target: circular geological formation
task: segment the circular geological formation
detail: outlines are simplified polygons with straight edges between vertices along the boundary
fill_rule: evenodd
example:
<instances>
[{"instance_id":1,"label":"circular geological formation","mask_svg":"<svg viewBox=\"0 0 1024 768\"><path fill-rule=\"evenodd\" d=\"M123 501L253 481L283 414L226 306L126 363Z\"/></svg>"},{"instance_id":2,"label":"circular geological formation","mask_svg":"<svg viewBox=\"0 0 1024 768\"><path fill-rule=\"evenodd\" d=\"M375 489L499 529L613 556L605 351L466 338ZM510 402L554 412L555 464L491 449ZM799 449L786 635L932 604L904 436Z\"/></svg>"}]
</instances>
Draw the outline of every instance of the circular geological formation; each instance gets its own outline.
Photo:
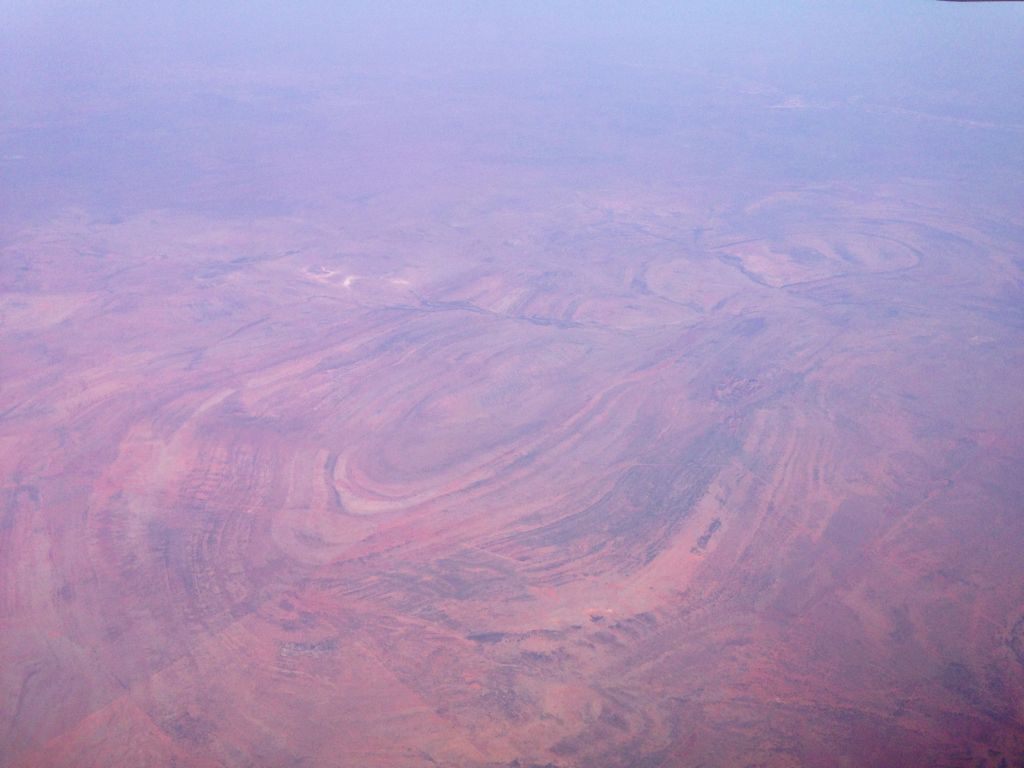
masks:
<instances>
[{"instance_id":1,"label":"circular geological formation","mask_svg":"<svg viewBox=\"0 0 1024 768\"><path fill-rule=\"evenodd\" d=\"M782 3L646 3L639 14L613 3L280 3L176 4L172 13L127 13L118 4L18 3L0 29L0 477L0 768L462 768L925 767L1024 768L1024 229L1020 3Z\"/></svg>"},{"instance_id":2,"label":"circular geological formation","mask_svg":"<svg viewBox=\"0 0 1024 768\"><path fill-rule=\"evenodd\" d=\"M461 493L492 494L496 485L520 482L545 459L544 455L572 436L565 426L587 403L580 367L588 351L583 344L540 342L494 349L481 338L467 338L440 348L417 349L388 367L388 377L369 385L366 396L347 401L330 425L335 458L331 480L345 512L358 515L410 510L426 505L443 506L446 497ZM360 436L346 441L346 435Z\"/></svg>"}]
</instances>

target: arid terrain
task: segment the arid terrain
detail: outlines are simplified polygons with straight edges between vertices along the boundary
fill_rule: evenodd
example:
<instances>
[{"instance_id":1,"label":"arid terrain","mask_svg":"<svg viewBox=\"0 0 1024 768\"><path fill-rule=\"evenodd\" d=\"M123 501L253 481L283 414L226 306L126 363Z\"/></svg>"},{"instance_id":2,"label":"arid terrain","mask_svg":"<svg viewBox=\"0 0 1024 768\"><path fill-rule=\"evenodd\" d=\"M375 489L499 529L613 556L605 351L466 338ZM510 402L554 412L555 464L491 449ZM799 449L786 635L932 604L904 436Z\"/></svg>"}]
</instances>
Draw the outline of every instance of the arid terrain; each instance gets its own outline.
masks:
<instances>
[{"instance_id":1,"label":"arid terrain","mask_svg":"<svg viewBox=\"0 0 1024 768\"><path fill-rule=\"evenodd\" d=\"M995 148L1024 145L1024 127L994 115L865 95L836 99L710 74L674 97L659 76L592 98L571 78L495 92L451 74L426 73L461 98L446 103L432 85L324 82L272 68L136 74L131 87L192 108L170 124L163 101L117 131L123 93L92 89L73 112L26 92L6 124L5 166L13 186L0 244L0 759L3 768L154 766L645 768L680 766L1024 766L1024 212L1020 166L994 159ZM118 135L117 162L89 143Z\"/></svg>"}]
</instances>

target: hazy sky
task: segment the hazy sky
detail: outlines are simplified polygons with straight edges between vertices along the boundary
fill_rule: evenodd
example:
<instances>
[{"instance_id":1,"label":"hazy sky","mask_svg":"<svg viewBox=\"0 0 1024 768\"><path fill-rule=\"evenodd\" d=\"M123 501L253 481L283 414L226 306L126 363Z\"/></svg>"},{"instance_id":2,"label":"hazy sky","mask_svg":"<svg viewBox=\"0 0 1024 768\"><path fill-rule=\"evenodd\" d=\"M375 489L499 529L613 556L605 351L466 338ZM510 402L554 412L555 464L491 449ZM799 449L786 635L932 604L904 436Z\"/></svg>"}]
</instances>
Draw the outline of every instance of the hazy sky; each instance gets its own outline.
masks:
<instances>
[{"instance_id":1,"label":"hazy sky","mask_svg":"<svg viewBox=\"0 0 1024 768\"><path fill-rule=\"evenodd\" d=\"M554 2L481 3L135 3L5 2L0 5L0 144L1 202L8 210L34 216L53 207L85 205L123 212L133 208L217 205L252 211L301 205L303 196L371 194L374 180L392 173L414 174L456 164L528 162L555 171L566 163L609 178L675 169L749 180L833 180L866 174L942 177L1004 196L1018 193L1024 150L1024 7L1015 3L964 4L929 1L807 2L584 3ZM307 167L305 192L279 187L281 169Z\"/></svg>"}]
</instances>

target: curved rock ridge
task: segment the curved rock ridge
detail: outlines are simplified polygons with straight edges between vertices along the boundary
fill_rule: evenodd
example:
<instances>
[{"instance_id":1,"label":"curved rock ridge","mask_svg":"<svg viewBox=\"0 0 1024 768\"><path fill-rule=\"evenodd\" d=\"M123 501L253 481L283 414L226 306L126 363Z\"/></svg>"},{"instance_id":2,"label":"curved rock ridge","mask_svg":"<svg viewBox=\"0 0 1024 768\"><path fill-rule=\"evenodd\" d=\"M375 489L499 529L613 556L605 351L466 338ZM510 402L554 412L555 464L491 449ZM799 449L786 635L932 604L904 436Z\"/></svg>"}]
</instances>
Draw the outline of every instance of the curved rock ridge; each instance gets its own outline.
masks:
<instances>
[{"instance_id":1,"label":"curved rock ridge","mask_svg":"<svg viewBox=\"0 0 1024 768\"><path fill-rule=\"evenodd\" d=\"M487 262L456 255L502 225L484 201L472 226L423 230L422 243L456 256L438 260L378 222L378 244L354 249L329 227L272 218L220 232L224 251L202 237L214 224L157 212L107 225L70 218L23 230L2 248L4 258L27 266L3 273L2 550L0 721L6 765L361 765L827 765L832 754L856 755L861 764L937 764L1022 754L1021 479L1020 244L981 217L866 195L853 204L834 191L806 187L712 218L653 193L625 213L598 197L565 206L557 224L529 207L519 212L521 246L494 253ZM55 281L46 260L67 264L73 279ZM139 232L161 232L160 257ZM85 244L104 258L74 262Z\"/></svg>"}]
</instances>

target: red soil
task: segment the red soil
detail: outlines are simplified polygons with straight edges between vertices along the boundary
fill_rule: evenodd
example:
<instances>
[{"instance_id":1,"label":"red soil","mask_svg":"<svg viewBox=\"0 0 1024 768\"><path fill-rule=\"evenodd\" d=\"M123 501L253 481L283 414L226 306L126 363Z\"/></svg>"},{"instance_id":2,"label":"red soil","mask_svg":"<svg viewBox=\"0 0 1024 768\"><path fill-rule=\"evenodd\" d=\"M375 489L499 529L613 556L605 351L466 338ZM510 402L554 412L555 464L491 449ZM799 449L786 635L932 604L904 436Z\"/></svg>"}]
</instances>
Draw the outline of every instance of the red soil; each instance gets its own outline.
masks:
<instances>
[{"instance_id":1,"label":"red soil","mask_svg":"<svg viewBox=\"0 0 1024 768\"><path fill-rule=\"evenodd\" d=\"M299 218L269 218L242 224L154 213L108 225L73 216L24 229L3 246L0 415L0 740L3 766L232 765L378 766L937 765L1024 760L1024 528L1019 246L972 211L914 206L877 194L807 188L725 215L682 203L674 191L555 196L511 209L492 199L444 215L444 200L397 210L389 199Z\"/></svg>"}]
</instances>

